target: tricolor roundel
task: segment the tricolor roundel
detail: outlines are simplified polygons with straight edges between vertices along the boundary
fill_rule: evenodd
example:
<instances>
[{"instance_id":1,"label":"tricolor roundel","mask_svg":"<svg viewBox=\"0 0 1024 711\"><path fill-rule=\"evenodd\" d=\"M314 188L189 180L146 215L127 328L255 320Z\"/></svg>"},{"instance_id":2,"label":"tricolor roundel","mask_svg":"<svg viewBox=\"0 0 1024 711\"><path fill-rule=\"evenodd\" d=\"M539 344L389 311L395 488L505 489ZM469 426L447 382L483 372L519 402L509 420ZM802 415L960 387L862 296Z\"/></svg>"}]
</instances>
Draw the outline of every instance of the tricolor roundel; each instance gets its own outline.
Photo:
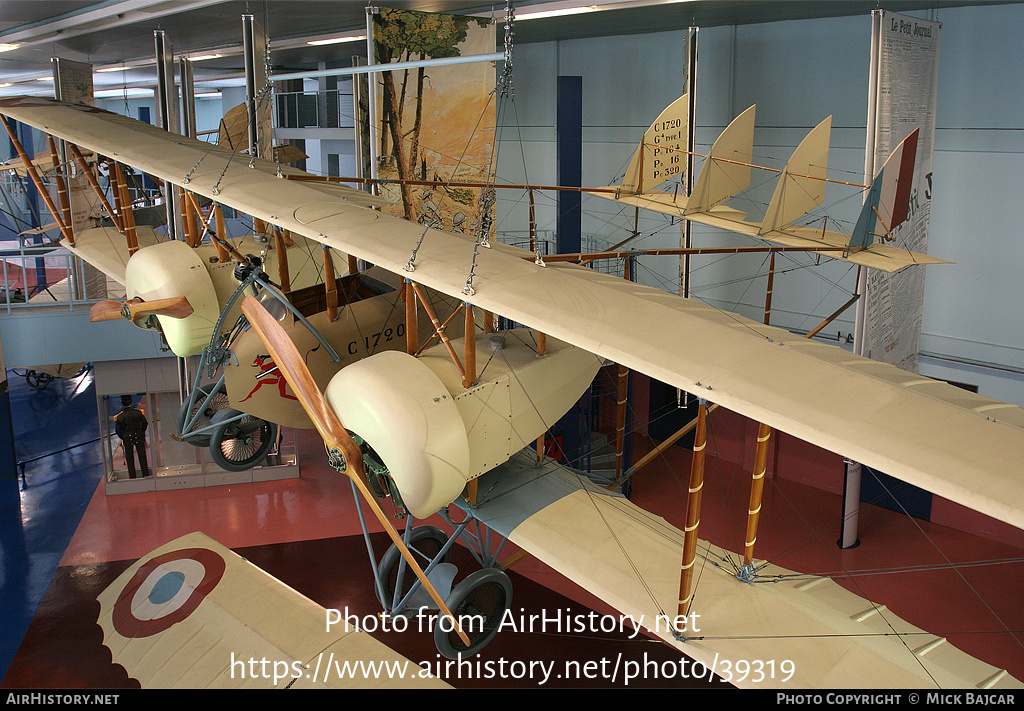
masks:
<instances>
[{"instance_id":1,"label":"tricolor roundel","mask_svg":"<svg viewBox=\"0 0 1024 711\"><path fill-rule=\"evenodd\" d=\"M147 637L162 632L188 617L221 580L226 566L224 559L213 551L201 547L174 551L153 558L138 569L116 600L112 613L112 620L115 630L124 637L133 638Z\"/></svg>"}]
</instances>

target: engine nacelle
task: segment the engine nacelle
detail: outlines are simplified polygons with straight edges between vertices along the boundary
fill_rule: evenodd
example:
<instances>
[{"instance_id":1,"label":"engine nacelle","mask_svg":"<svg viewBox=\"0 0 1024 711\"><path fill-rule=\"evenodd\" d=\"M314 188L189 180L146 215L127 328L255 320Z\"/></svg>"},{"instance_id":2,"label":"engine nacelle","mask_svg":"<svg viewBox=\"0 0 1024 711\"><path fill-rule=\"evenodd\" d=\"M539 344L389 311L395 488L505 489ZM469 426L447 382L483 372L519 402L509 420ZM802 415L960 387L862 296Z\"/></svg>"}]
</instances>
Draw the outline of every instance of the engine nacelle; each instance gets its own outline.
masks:
<instances>
[{"instance_id":1,"label":"engine nacelle","mask_svg":"<svg viewBox=\"0 0 1024 711\"><path fill-rule=\"evenodd\" d=\"M214 285L206 266L195 250L183 241L169 240L140 249L128 260L125 270L127 299L138 297L146 301L186 296L194 312L186 318L156 316L168 345L177 356L183 357L197 353L209 345L215 326L220 315L220 306Z\"/></svg>"},{"instance_id":2,"label":"engine nacelle","mask_svg":"<svg viewBox=\"0 0 1024 711\"><path fill-rule=\"evenodd\" d=\"M441 344L416 357L395 351L376 354L343 368L331 380L324 395L346 429L362 437L387 468L407 510L418 519L432 515L459 496L469 481L508 461L511 456L532 443L568 411L590 385L602 362L595 356L549 337L547 356L537 357L531 332L521 328L505 338L483 334L477 335L477 352L489 354L478 382L469 388L463 387L461 373ZM452 346L459 352L463 339L453 339Z\"/></svg>"},{"instance_id":3,"label":"engine nacelle","mask_svg":"<svg viewBox=\"0 0 1024 711\"><path fill-rule=\"evenodd\" d=\"M451 502L461 493L469 478L469 446L464 423L452 396L439 378L417 358L398 351L385 351L346 366L333 377L325 392L326 399L347 429L357 434L370 445L388 468L408 511L417 518L425 518Z\"/></svg>"}]
</instances>

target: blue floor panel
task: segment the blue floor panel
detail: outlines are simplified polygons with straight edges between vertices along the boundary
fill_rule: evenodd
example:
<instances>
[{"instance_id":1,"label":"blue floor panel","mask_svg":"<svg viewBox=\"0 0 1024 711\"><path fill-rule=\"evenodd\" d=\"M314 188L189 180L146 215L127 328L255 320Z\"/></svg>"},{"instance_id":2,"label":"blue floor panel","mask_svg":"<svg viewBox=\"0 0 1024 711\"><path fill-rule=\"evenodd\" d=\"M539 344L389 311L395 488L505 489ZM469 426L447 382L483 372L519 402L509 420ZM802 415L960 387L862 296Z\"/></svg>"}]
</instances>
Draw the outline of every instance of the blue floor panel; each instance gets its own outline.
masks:
<instances>
[{"instance_id":1,"label":"blue floor panel","mask_svg":"<svg viewBox=\"0 0 1024 711\"><path fill-rule=\"evenodd\" d=\"M24 463L24 482L7 476L0 484L4 488L0 500L0 606L3 622L0 626L0 679L5 674L64 553L103 474L96 400L91 370L75 378L56 378L44 389L31 389L25 378L9 370L8 377L11 414L17 460Z\"/></svg>"}]
</instances>

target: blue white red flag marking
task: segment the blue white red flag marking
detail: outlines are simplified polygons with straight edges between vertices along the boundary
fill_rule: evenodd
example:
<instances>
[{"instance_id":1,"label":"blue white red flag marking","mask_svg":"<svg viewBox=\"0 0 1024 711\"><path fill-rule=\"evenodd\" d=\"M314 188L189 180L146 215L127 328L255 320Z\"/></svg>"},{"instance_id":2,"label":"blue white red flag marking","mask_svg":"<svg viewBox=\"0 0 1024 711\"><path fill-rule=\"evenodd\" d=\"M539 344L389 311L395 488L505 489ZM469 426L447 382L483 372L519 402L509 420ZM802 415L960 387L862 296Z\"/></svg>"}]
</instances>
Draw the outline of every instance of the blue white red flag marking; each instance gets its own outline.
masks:
<instances>
[{"instance_id":1,"label":"blue white red flag marking","mask_svg":"<svg viewBox=\"0 0 1024 711\"><path fill-rule=\"evenodd\" d=\"M112 613L112 622L118 633L127 638L142 638L160 633L189 616L221 580L226 568L224 558L209 549L191 548L171 552L151 559L139 568L118 597Z\"/></svg>"}]
</instances>

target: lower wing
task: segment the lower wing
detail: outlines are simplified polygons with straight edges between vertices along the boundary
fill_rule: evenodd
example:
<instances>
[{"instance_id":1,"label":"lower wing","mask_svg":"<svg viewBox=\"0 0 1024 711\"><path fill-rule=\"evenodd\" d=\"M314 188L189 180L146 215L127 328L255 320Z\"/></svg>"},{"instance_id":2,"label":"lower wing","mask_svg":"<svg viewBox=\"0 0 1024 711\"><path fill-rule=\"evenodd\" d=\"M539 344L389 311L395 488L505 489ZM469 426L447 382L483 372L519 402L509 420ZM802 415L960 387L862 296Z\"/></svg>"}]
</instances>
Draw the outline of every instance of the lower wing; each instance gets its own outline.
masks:
<instances>
[{"instance_id":1,"label":"lower wing","mask_svg":"<svg viewBox=\"0 0 1024 711\"><path fill-rule=\"evenodd\" d=\"M626 615L628 630L635 623L734 684L762 688L1021 688L1022 684L1004 671L980 661L843 588L830 579L801 575L792 582L744 583L728 570L711 564L704 566L686 624L685 641L676 640L671 631L677 615L683 532L620 496L595 486L579 474L549 460L540 468L528 452L483 477L478 490L488 492L487 500L472 508L473 514L514 543ZM775 666L741 676L736 661L766 660L766 647ZM701 541L698 548L712 560L721 560L728 552ZM792 573L776 566L765 566L758 573L765 580Z\"/></svg>"},{"instance_id":2,"label":"lower wing","mask_svg":"<svg viewBox=\"0 0 1024 711\"><path fill-rule=\"evenodd\" d=\"M101 608L99 623L114 661L147 688L444 688L447 683L423 673L422 668L365 633L340 623L328 627L326 610L201 533L192 533L162 546L135 563L98 597Z\"/></svg>"}]
</instances>

